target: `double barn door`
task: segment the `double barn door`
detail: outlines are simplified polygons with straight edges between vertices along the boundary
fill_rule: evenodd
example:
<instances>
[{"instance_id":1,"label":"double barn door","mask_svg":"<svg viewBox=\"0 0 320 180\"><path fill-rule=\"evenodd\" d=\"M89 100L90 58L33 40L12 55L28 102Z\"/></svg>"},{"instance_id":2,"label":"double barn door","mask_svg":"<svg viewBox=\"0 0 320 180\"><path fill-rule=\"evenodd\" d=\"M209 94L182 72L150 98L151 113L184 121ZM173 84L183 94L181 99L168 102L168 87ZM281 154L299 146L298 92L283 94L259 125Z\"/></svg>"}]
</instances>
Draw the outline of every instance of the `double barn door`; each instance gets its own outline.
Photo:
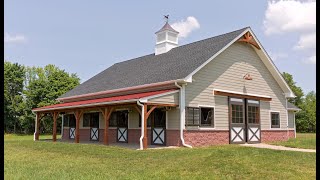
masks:
<instances>
[{"instance_id":1,"label":"double barn door","mask_svg":"<svg viewBox=\"0 0 320 180\"><path fill-rule=\"evenodd\" d=\"M229 97L229 113L230 121L229 119L230 129L230 143L240 144L241 143L257 143L261 142L261 135L260 112L260 102L256 100L245 99Z\"/></svg>"}]
</instances>

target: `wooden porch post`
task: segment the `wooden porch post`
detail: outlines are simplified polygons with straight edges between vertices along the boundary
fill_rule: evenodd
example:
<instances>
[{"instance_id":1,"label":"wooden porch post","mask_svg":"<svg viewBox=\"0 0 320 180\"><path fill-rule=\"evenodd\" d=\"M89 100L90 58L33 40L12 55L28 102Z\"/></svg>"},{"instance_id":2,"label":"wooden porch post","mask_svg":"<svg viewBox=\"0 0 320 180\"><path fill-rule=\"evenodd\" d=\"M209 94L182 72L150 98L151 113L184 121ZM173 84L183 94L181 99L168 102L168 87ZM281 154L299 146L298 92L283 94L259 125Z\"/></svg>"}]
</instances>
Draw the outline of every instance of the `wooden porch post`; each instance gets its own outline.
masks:
<instances>
[{"instance_id":1,"label":"wooden porch post","mask_svg":"<svg viewBox=\"0 0 320 180\"><path fill-rule=\"evenodd\" d=\"M108 145L108 135L109 129L108 131L109 127L109 120L112 112L114 108L112 107L107 107L103 109L101 109L104 119L105 123L104 132L104 145Z\"/></svg>"},{"instance_id":2,"label":"wooden porch post","mask_svg":"<svg viewBox=\"0 0 320 180\"><path fill-rule=\"evenodd\" d=\"M79 143L79 133L80 119L82 115L83 112L81 110L77 110L75 113L76 123L76 132L75 139L75 143Z\"/></svg>"},{"instance_id":3,"label":"wooden porch post","mask_svg":"<svg viewBox=\"0 0 320 180\"><path fill-rule=\"evenodd\" d=\"M39 134L40 120L40 114L38 111L36 114L35 129L34 137L34 141L38 141L39 139Z\"/></svg>"},{"instance_id":4,"label":"wooden porch post","mask_svg":"<svg viewBox=\"0 0 320 180\"><path fill-rule=\"evenodd\" d=\"M149 111L147 109L148 105L146 102L144 105L144 125L143 123L144 127L144 132L143 145L143 149L147 149L148 140L146 139L148 139L147 136L147 120L150 115L153 111L155 109L159 106L157 105L151 105L151 107Z\"/></svg>"},{"instance_id":5,"label":"wooden porch post","mask_svg":"<svg viewBox=\"0 0 320 180\"><path fill-rule=\"evenodd\" d=\"M57 112L53 112L53 142L56 142L56 138L57 124L57 119L59 115L59 113Z\"/></svg>"},{"instance_id":6,"label":"wooden porch post","mask_svg":"<svg viewBox=\"0 0 320 180\"><path fill-rule=\"evenodd\" d=\"M144 125L144 130L143 145L143 149L147 149L147 141L148 143L147 136L147 118L148 120L147 114L148 110L147 112L147 104L144 104L144 111L141 113L144 113L144 122L143 127Z\"/></svg>"}]
</instances>

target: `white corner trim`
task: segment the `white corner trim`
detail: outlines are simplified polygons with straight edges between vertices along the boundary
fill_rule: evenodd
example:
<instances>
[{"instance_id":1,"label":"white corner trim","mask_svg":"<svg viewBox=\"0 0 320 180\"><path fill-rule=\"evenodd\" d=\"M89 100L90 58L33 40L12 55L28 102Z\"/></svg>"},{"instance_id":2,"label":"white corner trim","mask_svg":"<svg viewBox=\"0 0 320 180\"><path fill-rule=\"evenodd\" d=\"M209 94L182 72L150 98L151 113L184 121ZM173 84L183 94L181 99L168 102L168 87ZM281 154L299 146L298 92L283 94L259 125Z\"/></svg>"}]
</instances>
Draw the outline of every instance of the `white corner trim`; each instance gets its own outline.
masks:
<instances>
[{"instance_id":1,"label":"white corner trim","mask_svg":"<svg viewBox=\"0 0 320 180\"><path fill-rule=\"evenodd\" d=\"M271 98L271 96L261 95L257 94L245 93L234 91L224 90L220 89L216 89L214 87L213 91L213 95L215 96L219 96L217 95L214 94L215 89L217 91L221 91L224 92L237 94L242 95L246 95L260 97L267 98Z\"/></svg>"},{"instance_id":2,"label":"white corner trim","mask_svg":"<svg viewBox=\"0 0 320 180\"><path fill-rule=\"evenodd\" d=\"M164 96L167 95L175 93L177 93L180 91L178 90L173 90L175 91L171 91L163 93L150 96L144 97L145 98L140 98L139 101L144 103L148 102L149 99L151 99Z\"/></svg>"},{"instance_id":3,"label":"white corner trim","mask_svg":"<svg viewBox=\"0 0 320 180\"><path fill-rule=\"evenodd\" d=\"M270 129L273 130L282 130L281 127L281 115L280 111L273 110L269 110L269 115ZM272 128L271 125L272 127L271 114L273 112L279 113L279 128Z\"/></svg>"},{"instance_id":4,"label":"white corner trim","mask_svg":"<svg viewBox=\"0 0 320 180\"><path fill-rule=\"evenodd\" d=\"M192 76L196 73L206 65L210 62L216 57L220 54L226 49L230 46L235 42L247 32L251 29L249 28L246 29L239 35L235 38L229 43L219 51L216 53L206 61L200 66L187 76L183 79L186 81L191 79L191 83L192 81Z\"/></svg>"}]
</instances>

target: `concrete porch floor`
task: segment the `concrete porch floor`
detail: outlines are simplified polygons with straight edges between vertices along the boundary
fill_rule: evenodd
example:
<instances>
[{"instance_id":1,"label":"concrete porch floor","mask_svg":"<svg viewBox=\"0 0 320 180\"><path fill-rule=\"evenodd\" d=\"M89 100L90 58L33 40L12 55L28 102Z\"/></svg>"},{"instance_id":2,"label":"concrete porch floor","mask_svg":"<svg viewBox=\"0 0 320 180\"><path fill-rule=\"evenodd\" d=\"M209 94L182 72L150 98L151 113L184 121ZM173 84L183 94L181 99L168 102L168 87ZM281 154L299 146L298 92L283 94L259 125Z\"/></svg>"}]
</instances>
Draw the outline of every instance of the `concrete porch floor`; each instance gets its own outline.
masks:
<instances>
[{"instance_id":1,"label":"concrete porch floor","mask_svg":"<svg viewBox=\"0 0 320 180\"><path fill-rule=\"evenodd\" d=\"M132 149L136 150L140 150L140 144L126 143L116 142L118 143L109 143L108 147L109 146L114 146L124 148ZM152 145L148 145L148 149L161 149L176 148L180 148L177 146L170 146ZM95 141L81 141L78 143L83 144L93 144L100 145L104 146L103 142ZM57 139L57 142L68 143L75 143L74 140L65 140ZM52 142L52 139L41 139L40 141Z\"/></svg>"}]
</instances>

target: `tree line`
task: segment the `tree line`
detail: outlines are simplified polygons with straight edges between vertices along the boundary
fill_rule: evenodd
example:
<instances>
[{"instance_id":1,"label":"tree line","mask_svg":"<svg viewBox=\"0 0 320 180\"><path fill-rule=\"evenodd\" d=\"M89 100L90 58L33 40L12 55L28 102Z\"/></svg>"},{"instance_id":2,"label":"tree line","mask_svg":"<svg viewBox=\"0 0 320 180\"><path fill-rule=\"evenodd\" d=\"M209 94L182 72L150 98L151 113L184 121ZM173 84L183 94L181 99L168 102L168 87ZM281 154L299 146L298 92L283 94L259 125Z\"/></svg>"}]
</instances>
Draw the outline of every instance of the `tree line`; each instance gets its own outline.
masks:
<instances>
[{"instance_id":1,"label":"tree line","mask_svg":"<svg viewBox=\"0 0 320 180\"><path fill-rule=\"evenodd\" d=\"M68 91L79 85L80 81L79 77L73 73L69 73L64 70L60 69L54 65L50 64L44 67L30 67L15 63L5 61L4 66L4 127L5 133L20 133L29 134L34 132L35 116L31 110L35 108L58 103L57 98ZM305 95L301 87L296 85L291 74L284 72L282 75L296 96L296 97L288 101L302 110L296 113L296 128L297 132L316 132L316 93L312 91ZM40 133L51 133L53 125L52 118L50 117L45 117L41 120L40 129ZM58 132L60 131L61 123L61 119L58 119L57 124Z\"/></svg>"},{"instance_id":2,"label":"tree line","mask_svg":"<svg viewBox=\"0 0 320 180\"><path fill-rule=\"evenodd\" d=\"M80 83L79 77L73 73L68 73L64 70L60 69L54 65L50 64L44 67L30 67L6 61L4 63L4 127L5 133L19 133L30 134L34 132L35 118L35 114L33 114L31 110L35 108L58 103L56 100L59 96L72 89ZM51 133L53 125L52 118L50 117L45 117L41 120L40 129L41 133ZM57 127L60 127L61 121L59 118Z\"/></svg>"}]
</instances>

